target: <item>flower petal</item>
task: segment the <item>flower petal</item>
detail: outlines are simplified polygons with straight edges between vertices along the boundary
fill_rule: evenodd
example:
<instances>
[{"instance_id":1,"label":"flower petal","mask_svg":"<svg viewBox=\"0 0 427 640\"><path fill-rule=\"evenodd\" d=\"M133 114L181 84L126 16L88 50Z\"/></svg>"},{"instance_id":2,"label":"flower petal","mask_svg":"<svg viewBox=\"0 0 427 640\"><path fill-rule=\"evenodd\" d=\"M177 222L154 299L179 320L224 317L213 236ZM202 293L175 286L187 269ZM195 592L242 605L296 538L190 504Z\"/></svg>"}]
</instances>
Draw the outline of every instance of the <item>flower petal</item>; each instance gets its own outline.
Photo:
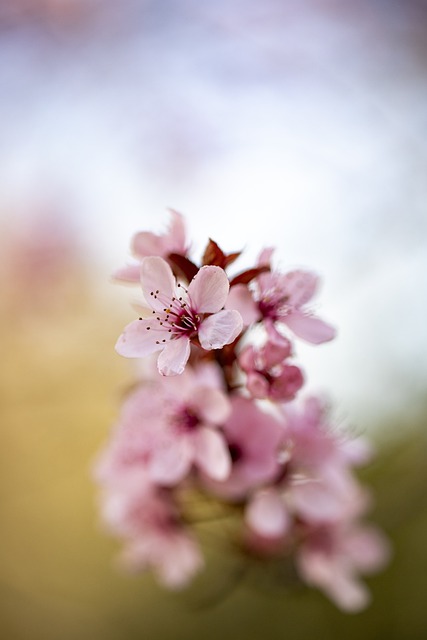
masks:
<instances>
[{"instance_id":1,"label":"flower petal","mask_svg":"<svg viewBox=\"0 0 427 640\"><path fill-rule=\"evenodd\" d=\"M246 510L245 519L249 527L262 536L273 538L284 536L290 526L289 517L282 499L276 490L272 489L256 493Z\"/></svg>"},{"instance_id":2,"label":"flower petal","mask_svg":"<svg viewBox=\"0 0 427 640\"><path fill-rule=\"evenodd\" d=\"M169 438L159 438L157 445L154 449L150 460L148 466L151 481L166 486L173 486L177 484L186 476L190 469L193 459L193 449L188 438Z\"/></svg>"},{"instance_id":3,"label":"flower petal","mask_svg":"<svg viewBox=\"0 0 427 640\"><path fill-rule=\"evenodd\" d=\"M188 290L192 305L194 309L201 313L214 313L219 311L225 305L229 290L229 282L225 271L217 266L209 265L201 268L190 283Z\"/></svg>"},{"instance_id":4,"label":"flower petal","mask_svg":"<svg viewBox=\"0 0 427 640\"><path fill-rule=\"evenodd\" d=\"M190 353L190 341L186 336L172 340L166 343L163 350L158 359L158 369L161 374L165 376L169 376L178 375L182 373L188 360Z\"/></svg>"},{"instance_id":5,"label":"flower petal","mask_svg":"<svg viewBox=\"0 0 427 640\"><path fill-rule=\"evenodd\" d=\"M247 373L247 378L246 385L248 390L254 398L261 399L267 398L269 394L269 385L265 377L261 374L255 371Z\"/></svg>"},{"instance_id":6,"label":"flower petal","mask_svg":"<svg viewBox=\"0 0 427 640\"><path fill-rule=\"evenodd\" d=\"M226 344L231 343L241 333L243 326L242 318L239 312L235 310L224 310L210 316L204 320L200 326L198 334L201 345L206 350L222 348Z\"/></svg>"},{"instance_id":7,"label":"flower petal","mask_svg":"<svg viewBox=\"0 0 427 640\"><path fill-rule=\"evenodd\" d=\"M186 251L186 234L183 215L173 209L169 209L171 217L168 234L167 235L169 252L175 251L175 252L184 254Z\"/></svg>"},{"instance_id":8,"label":"flower petal","mask_svg":"<svg viewBox=\"0 0 427 640\"><path fill-rule=\"evenodd\" d=\"M201 427L197 433L196 440L195 461L200 468L210 477L219 481L225 480L228 476L231 470L231 460L228 448L224 439L219 432L207 427Z\"/></svg>"},{"instance_id":9,"label":"flower petal","mask_svg":"<svg viewBox=\"0 0 427 640\"><path fill-rule=\"evenodd\" d=\"M336 336L336 331L333 327L317 317L310 315L306 315L298 311L294 311L283 319L282 320L297 336L313 344L320 344L331 340Z\"/></svg>"},{"instance_id":10,"label":"flower petal","mask_svg":"<svg viewBox=\"0 0 427 640\"><path fill-rule=\"evenodd\" d=\"M152 327L150 321L144 320L136 320L125 327L115 346L116 352L125 357L134 358L143 357L149 355L162 348L164 344L157 344L156 341L160 341L165 335L163 331L158 331Z\"/></svg>"},{"instance_id":11,"label":"flower petal","mask_svg":"<svg viewBox=\"0 0 427 640\"><path fill-rule=\"evenodd\" d=\"M113 280L130 283L140 283L140 264L134 264L132 265L127 265L113 272L112 276Z\"/></svg>"},{"instance_id":12,"label":"flower petal","mask_svg":"<svg viewBox=\"0 0 427 640\"><path fill-rule=\"evenodd\" d=\"M276 247L267 247L262 250L258 257L257 261L257 265L258 267L267 266L269 267L271 263L273 252L274 254L275 248Z\"/></svg>"},{"instance_id":13,"label":"flower petal","mask_svg":"<svg viewBox=\"0 0 427 640\"><path fill-rule=\"evenodd\" d=\"M141 263L141 283L144 296L147 302L153 309L163 312L164 308L170 304L172 299L175 295L176 285L176 281L168 262L157 256L153 256L144 258Z\"/></svg>"},{"instance_id":14,"label":"flower petal","mask_svg":"<svg viewBox=\"0 0 427 640\"><path fill-rule=\"evenodd\" d=\"M131 245L131 250L134 255L139 258L143 258L149 256L157 256L163 254L163 249L164 243L163 238L150 232L138 232L133 237Z\"/></svg>"},{"instance_id":15,"label":"flower petal","mask_svg":"<svg viewBox=\"0 0 427 640\"><path fill-rule=\"evenodd\" d=\"M318 286L319 280L318 276L308 271L297 270L289 272L282 276L280 280L283 291L288 295L288 304L294 308L298 308L307 303L314 295Z\"/></svg>"},{"instance_id":16,"label":"flower petal","mask_svg":"<svg viewBox=\"0 0 427 640\"><path fill-rule=\"evenodd\" d=\"M199 415L202 420L210 424L219 425L223 424L230 414L231 412L231 404L225 393L219 389L212 388L201 386L197 386L198 391L197 394L192 401L191 405L197 415Z\"/></svg>"},{"instance_id":17,"label":"flower petal","mask_svg":"<svg viewBox=\"0 0 427 640\"><path fill-rule=\"evenodd\" d=\"M242 284L238 284L231 287L225 306L226 309L234 309L239 311L245 325L249 325L256 321L260 318L260 312L254 300L250 291L246 285Z\"/></svg>"},{"instance_id":18,"label":"flower petal","mask_svg":"<svg viewBox=\"0 0 427 640\"><path fill-rule=\"evenodd\" d=\"M346 502L338 492L334 492L326 485L320 481L308 480L306 482L292 486L291 499L294 510L306 520L310 523L315 524L333 522L339 520L345 513Z\"/></svg>"},{"instance_id":19,"label":"flower petal","mask_svg":"<svg viewBox=\"0 0 427 640\"><path fill-rule=\"evenodd\" d=\"M204 561L199 548L195 540L183 530L173 529L165 534L158 536L160 546L157 553L148 553L149 557L155 559L154 570L159 582L168 588L173 589L179 589L184 587L204 565Z\"/></svg>"}]
</instances>

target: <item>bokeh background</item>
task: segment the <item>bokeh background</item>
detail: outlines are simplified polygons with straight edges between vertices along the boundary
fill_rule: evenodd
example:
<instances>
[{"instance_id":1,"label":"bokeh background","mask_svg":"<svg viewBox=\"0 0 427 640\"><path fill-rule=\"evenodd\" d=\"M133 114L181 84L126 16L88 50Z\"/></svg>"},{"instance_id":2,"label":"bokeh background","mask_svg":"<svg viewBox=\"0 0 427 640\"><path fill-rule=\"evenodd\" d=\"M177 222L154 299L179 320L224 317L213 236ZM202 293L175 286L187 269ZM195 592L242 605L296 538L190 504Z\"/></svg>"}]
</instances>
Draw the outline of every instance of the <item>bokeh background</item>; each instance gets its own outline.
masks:
<instances>
[{"instance_id":1,"label":"bokeh background","mask_svg":"<svg viewBox=\"0 0 427 640\"><path fill-rule=\"evenodd\" d=\"M174 639L233 637L302 640L309 637L421 640L427 637L425 595L427 588L427 400L427 294L424 274L427 266L427 4L421 0L87 0L0 0L0 323L2 334L0 385L1 474L0 541L1 637L7 640ZM319 271L325 283L319 301L322 316L340 328L337 341L319 348L297 347L311 388L330 394L341 420L377 443L378 457L362 474L376 494L372 518L386 530L395 549L389 569L369 581L375 599L367 611L350 617L339 612L319 593L282 590L256 575L233 584L233 566L212 551L207 575L188 594L165 594L150 577L123 576L113 564L118 545L104 534L98 520L91 466L115 419L122 392L134 377L133 365L114 354L113 346L122 326L133 318L132 291L110 283L110 273L127 261L130 236L137 230L163 231L168 220L167 206L185 213L196 258L210 235L227 251L245 249L240 266L250 265L261 248L275 244L277 263L284 268L303 266Z\"/></svg>"}]
</instances>

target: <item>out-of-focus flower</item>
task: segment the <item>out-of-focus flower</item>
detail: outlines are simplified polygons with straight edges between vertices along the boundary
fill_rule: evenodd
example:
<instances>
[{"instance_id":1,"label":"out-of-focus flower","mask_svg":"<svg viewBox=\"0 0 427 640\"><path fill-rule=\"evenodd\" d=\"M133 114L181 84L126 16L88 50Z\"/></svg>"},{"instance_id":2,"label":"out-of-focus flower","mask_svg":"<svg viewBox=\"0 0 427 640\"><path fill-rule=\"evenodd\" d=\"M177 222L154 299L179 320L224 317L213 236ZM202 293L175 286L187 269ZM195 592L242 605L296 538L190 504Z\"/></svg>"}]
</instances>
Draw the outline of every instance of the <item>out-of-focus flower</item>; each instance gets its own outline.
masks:
<instances>
[{"instance_id":1,"label":"out-of-focus flower","mask_svg":"<svg viewBox=\"0 0 427 640\"><path fill-rule=\"evenodd\" d=\"M228 417L231 411L230 401L218 382L213 363L207 363L194 370L187 368L181 376L172 378L160 378L150 384L139 385L126 399L118 426L97 467L97 475L110 485L138 469L145 469L151 482L164 486L174 486L184 479L194 465L215 480L223 480L230 474L231 460L226 441L219 428Z\"/></svg>"},{"instance_id":2,"label":"out-of-focus flower","mask_svg":"<svg viewBox=\"0 0 427 640\"><path fill-rule=\"evenodd\" d=\"M204 562L197 543L190 531L185 527L176 504L171 493L148 482L139 474L127 477L127 482L119 484L104 494L101 506L105 523L114 533L124 538L125 546L122 556L123 562L132 570L153 569L159 581L169 588L180 588L186 585L203 566Z\"/></svg>"},{"instance_id":3,"label":"out-of-focus flower","mask_svg":"<svg viewBox=\"0 0 427 640\"><path fill-rule=\"evenodd\" d=\"M151 232L143 231L136 233L133 238L131 244L131 251L133 255L138 261L137 263L125 266L115 272L113 276L116 280L133 283L139 283L140 279L141 263L145 257L154 256L158 256L167 259L170 254L178 254L186 257L188 249L186 239L186 235L184 221L182 215L174 210L170 210L171 219L168 230L163 234L155 234Z\"/></svg>"},{"instance_id":4,"label":"out-of-focus flower","mask_svg":"<svg viewBox=\"0 0 427 640\"><path fill-rule=\"evenodd\" d=\"M275 417L261 409L250 399L239 396L232 396L232 413L223 426L224 433L228 443L232 461L232 468L229 477L223 482L209 482L207 486L216 494L228 499L240 499L258 487L272 480L278 471L279 467L278 456L279 446L283 437L283 430L281 425Z\"/></svg>"},{"instance_id":5,"label":"out-of-focus flower","mask_svg":"<svg viewBox=\"0 0 427 640\"><path fill-rule=\"evenodd\" d=\"M239 356L239 365L247 375L246 386L253 397L260 399L268 398L274 401L287 401L292 400L303 385L304 380L300 368L294 365L286 363L286 359L291 355L291 346L288 340L284 339L278 343L270 341L258 349L251 345L246 346Z\"/></svg>"},{"instance_id":6,"label":"out-of-focus flower","mask_svg":"<svg viewBox=\"0 0 427 640\"><path fill-rule=\"evenodd\" d=\"M344 521L332 526L320 527L307 532L297 553L297 565L302 577L308 584L318 587L342 609L349 612L358 612L369 604L370 594L365 584L360 581L359 574L368 574L380 570L387 563L390 553L389 546L383 535L375 528Z\"/></svg>"}]
</instances>

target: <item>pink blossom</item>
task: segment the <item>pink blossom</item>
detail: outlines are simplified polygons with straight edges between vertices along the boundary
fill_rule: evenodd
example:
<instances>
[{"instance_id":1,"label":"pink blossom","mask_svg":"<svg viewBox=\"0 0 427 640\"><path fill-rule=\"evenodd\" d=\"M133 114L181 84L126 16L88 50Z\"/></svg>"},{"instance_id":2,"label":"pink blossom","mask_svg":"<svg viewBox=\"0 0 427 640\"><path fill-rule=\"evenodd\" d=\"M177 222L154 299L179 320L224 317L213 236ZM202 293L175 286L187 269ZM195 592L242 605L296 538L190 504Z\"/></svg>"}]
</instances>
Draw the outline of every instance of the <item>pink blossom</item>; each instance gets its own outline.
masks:
<instances>
[{"instance_id":1,"label":"pink blossom","mask_svg":"<svg viewBox=\"0 0 427 640\"><path fill-rule=\"evenodd\" d=\"M333 339L336 333L334 328L322 320L316 317L307 306L317 291L319 280L316 275L308 271L298 270L283 273L273 270L259 275L248 288L241 284L232 287L228 304L239 310L246 325L262 319L269 335L272 340L279 342L284 336L277 330L286 325L294 334L303 339L314 344L319 344ZM266 249L261 254L258 260L258 267L269 266L273 249Z\"/></svg>"},{"instance_id":2,"label":"pink blossom","mask_svg":"<svg viewBox=\"0 0 427 640\"><path fill-rule=\"evenodd\" d=\"M98 477L108 482L110 478L113 483L136 469L145 469L150 481L166 486L174 486L187 476L193 465L213 479L223 480L230 474L231 460L224 436L218 427L226 420L231 411L231 405L216 375L216 364L206 364L194 370L188 367L181 376L172 378L158 378L156 382L139 386L128 397L122 409L119 425L98 466Z\"/></svg>"},{"instance_id":3,"label":"pink blossom","mask_svg":"<svg viewBox=\"0 0 427 640\"><path fill-rule=\"evenodd\" d=\"M229 282L224 270L216 266L203 266L189 284L188 290L184 289L176 280L168 263L160 257L146 257L141 264L141 284L145 299L150 308L151 317L134 321L127 326L116 344L116 351L127 358L143 357L157 351L161 351L158 360L158 367L160 374L168 376L180 374L184 369L190 354L190 342L197 338L205 350L218 349L232 342L242 330L242 320L238 311L223 309L229 290Z\"/></svg>"},{"instance_id":4,"label":"pink blossom","mask_svg":"<svg viewBox=\"0 0 427 640\"><path fill-rule=\"evenodd\" d=\"M122 560L129 569L136 571L153 569L160 583L170 588L180 588L186 585L202 567L204 563L197 542L184 526L177 506L170 492L158 488L146 481L138 474L128 479L127 483L117 484L104 493L101 508L104 521L111 531L124 539L125 545Z\"/></svg>"},{"instance_id":5,"label":"pink blossom","mask_svg":"<svg viewBox=\"0 0 427 640\"><path fill-rule=\"evenodd\" d=\"M324 478L330 478L331 483L338 484L339 478L346 484L345 476L350 468L367 462L372 454L372 450L364 439L360 437L353 437L343 429L340 430L330 424L326 403L317 397L309 397L300 405L288 405L281 407L286 422L288 438L291 443L293 464L302 469L309 469L313 473Z\"/></svg>"},{"instance_id":6,"label":"pink blossom","mask_svg":"<svg viewBox=\"0 0 427 640\"><path fill-rule=\"evenodd\" d=\"M284 338L280 343L268 341L264 346L258 349L249 344L239 355L239 364L246 373L247 377L246 384L248 390L254 398L262 399L268 398L274 401L288 401L293 399L298 391L302 386L304 381L301 371L297 366L285 363L285 359L291 355L291 344Z\"/></svg>"},{"instance_id":7,"label":"pink blossom","mask_svg":"<svg viewBox=\"0 0 427 640\"><path fill-rule=\"evenodd\" d=\"M247 506L245 518L247 524L256 535L270 538L287 536L292 521L315 527L355 519L364 513L369 503L369 495L358 483L351 472L352 461L347 452L348 447L342 448L342 435L329 427L325 409L321 402L314 398L309 398L299 410L288 406L283 411L286 421L284 431L282 448L280 453L281 471L275 478L273 487L265 487L251 498Z\"/></svg>"},{"instance_id":8,"label":"pink blossom","mask_svg":"<svg viewBox=\"0 0 427 640\"><path fill-rule=\"evenodd\" d=\"M318 398L308 398L303 405L297 408L290 405L283 406L283 414L286 420L287 454L283 489L286 493L286 501L293 512L302 520L313 523L331 522L356 517L364 512L369 503L368 493L357 482L352 472L353 461L348 453L349 446L342 446L346 439L344 434L330 426L325 405Z\"/></svg>"},{"instance_id":9,"label":"pink blossom","mask_svg":"<svg viewBox=\"0 0 427 640\"><path fill-rule=\"evenodd\" d=\"M273 479L279 470L278 455L279 445L283 436L283 430L278 420L273 416L263 411L250 399L235 395L232 399L232 412L228 420L224 423L223 428L233 462L231 472L228 478L222 482L214 482L205 480L207 487L216 494L233 500L245 497L247 493L254 490Z\"/></svg>"},{"instance_id":10,"label":"pink blossom","mask_svg":"<svg viewBox=\"0 0 427 640\"><path fill-rule=\"evenodd\" d=\"M370 594L367 588L360 580L358 574L370 573L381 569L387 561L389 556L389 547L383 536L375 528L347 522L343 522L332 526L326 526L314 529L310 532L306 532L303 542L297 554L297 566L302 578L309 584L321 589L342 609L349 612L358 612L369 604Z\"/></svg>"},{"instance_id":11,"label":"pink blossom","mask_svg":"<svg viewBox=\"0 0 427 640\"><path fill-rule=\"evenodd\" d=\"M270 334L276 336L275 326L284 324L299 337L309 342L316 344L331 340L335 337L335 329L314 315L305 306L315 294L318 284L318 276L306 271L298 270L283 274L276 271L261 274L257 279L256 301L267 328Z\"/></svg>"},{"instance_id":12,"label":"pink blossom","mask_svg":"<svg viewBox=\"0 0 427 640\"><path fill-rule=\"evenodd\" d=\"M134 283L140 282L140 264L143 258L151 256L159 256L166 259L170 253L175 253L186 256L188 250L187 246L185 228L182 215L174 210L170 210L171 219L167 232L163 234L158 235L151 232L139 232L134 235L131 245L131 250L138 263L126 266L116 271L113 276L116 280Z\"/></svg>"}]
</instances>

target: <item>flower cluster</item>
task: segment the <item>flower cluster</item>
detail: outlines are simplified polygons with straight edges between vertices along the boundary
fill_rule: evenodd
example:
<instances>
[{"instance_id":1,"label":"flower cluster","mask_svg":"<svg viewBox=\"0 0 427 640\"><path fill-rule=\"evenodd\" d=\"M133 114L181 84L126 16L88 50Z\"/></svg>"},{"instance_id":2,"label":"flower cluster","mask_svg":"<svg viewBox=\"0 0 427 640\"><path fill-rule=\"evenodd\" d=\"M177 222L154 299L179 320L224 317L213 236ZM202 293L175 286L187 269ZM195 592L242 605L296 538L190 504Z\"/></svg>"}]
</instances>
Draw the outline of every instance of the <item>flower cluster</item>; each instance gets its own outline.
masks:
<instances>
[{"instance_id":1,"label":"flower cluster","mask_svg":"<svg viewBox=\"0 0 427 640\"><path fill-rule=\"evenodd\" d=\"M148 357L144 375L126 395L115 429L96 466L96 478L101 487L102 517L111 531L124 540L123 560L132 570L152 569L160 582L171 589L185 586L205 564L198 536L197 514L190 507L199 501L231 520L225 531L236 551L246 558L277 559L277 563L291 561L300 580L321 589L342 609L355 612L367 604L370 594L358 575L378 570L386 561L387 545L378 531L360 521L369 506L369 495L356 479L353 469L370 458L369 446L362 439L354 439L331 424L325 404L318 398L299 398L305 376L295 360L294 336L316 345L333 339L336 331L312 312L309 305L318 287L318 277L309 271L296 270L283 273L272 266L272 248L263 250L256 264L232 276L228 272L241 253L226 254L210 239L199 267L190 258L182 216L171 211L171 226L163 236L141 231L132 241L135 264L120 269L115 275L116 280L141 284L144 300L139 307L139 318L129 324L117 341L116 350L123 356L141 359L156 353L157 362Z\"/></svg>"}]
</instances>

